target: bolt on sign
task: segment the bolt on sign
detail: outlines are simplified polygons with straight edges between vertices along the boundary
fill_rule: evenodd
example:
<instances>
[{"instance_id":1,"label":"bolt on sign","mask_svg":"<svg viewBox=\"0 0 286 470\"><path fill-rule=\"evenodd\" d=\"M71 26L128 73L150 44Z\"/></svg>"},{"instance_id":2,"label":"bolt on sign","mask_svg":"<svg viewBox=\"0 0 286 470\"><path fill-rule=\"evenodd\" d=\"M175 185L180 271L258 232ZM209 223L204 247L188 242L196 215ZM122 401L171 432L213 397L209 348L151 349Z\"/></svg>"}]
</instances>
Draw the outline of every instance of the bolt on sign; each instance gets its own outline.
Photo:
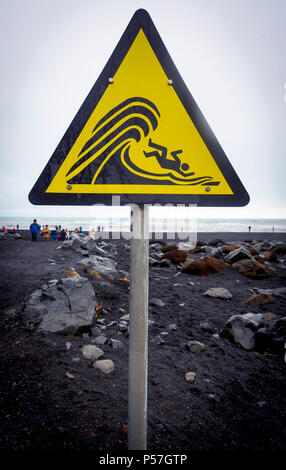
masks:
<instances>
[{"instance_id":1,"label":"bolt on sign","mask_svg":"<svg viewBox=\"0 0 286 470\"><path fill-rule=\"evenodd\" d=\"M249 196L174 64L148 13L141 9L136 11L104 69L79 110L30 193L29 198L33 204L64 205L92 205L96 203L111 204L111 195L119 195L122 203L148 204L163 203L195 204L199 206L243 206L249 202Z\"/></svg>"}]
</instances>

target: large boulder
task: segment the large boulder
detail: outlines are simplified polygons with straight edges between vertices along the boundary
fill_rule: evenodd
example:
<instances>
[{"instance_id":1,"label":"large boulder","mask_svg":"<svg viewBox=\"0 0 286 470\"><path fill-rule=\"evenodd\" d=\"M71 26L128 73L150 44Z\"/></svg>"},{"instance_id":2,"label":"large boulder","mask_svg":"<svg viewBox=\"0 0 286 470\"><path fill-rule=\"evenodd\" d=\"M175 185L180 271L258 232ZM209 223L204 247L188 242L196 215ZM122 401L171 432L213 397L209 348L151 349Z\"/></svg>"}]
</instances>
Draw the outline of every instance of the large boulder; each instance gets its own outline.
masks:
<instances>
[{"instance_id":1,"label":"large boulder","mask_svg":"<svg viewBox=\"0 0 286 470\"><path fill-rule=\"evenodd\" d=\"M255 347L255 333L258 328L263 324L263 314L248 313L244 315L234 315L228 320L220 334L221 336L226 338L233 342L237 345L243 349L248 350L253 350Z\"/></svg>"},{"instance_id":2,"label":"large boulder","mask_svg":"<svg viewBox=\"0 0 286 470\"><path fill-rule=\"evenodd\" d=\"M87 236L82 240L81 247L84 249L88 251L93 251L96 245L95 241L92 237L88 236Z\"/></svg>"},{"instance_id":3,"label":"large boulder","mask_svg":"<svg viewBox=\"0 0 286 470\"><path fill-rule=\"evenodd\" d=\"M116 268L117 264L113 259L96 255L90 255L89 258L81 260L79 264L83 265L86 272L94 276L99 278L103 278L111 280L115 278L117 274Z\"/></svg>"},{"instance_id":4,"label":"large boulder","mask_svg":"<svg viewBox=\"0 0 286 470\"><path fill-rule=\"evenodd\" d=\"M232 251L227 255L226 254L225 261L228 263L232 264L237 262L243 259L251 259L252 257L251 253L246 249L242 247Z\"/></svg>"},{"instance_id":5,"label":"large boulder","mask_svg":"<svg viewBox=\"0 0 286 470\"><path fill-rule=\"evenodd\" d=\"M232 264L233 268L240 273L248 277L256 279L266 278L272 276L276 274L276 271L268 266L264 265L265 264L260 263L254 259L244 259Z\"/></svg>"},{"instance_id":6,"label":"large boulder","mask_svg":"<svg viewBox=\"0 0 286 470\"><path fill-rule=\"evenodd\" d=\"M257 331L256 336L256 346L259 351L270 351L275 353L283 357L285 349L286 337L286 317L276 320L265 326Z\"/></svg>"},{"instance_id":7,"label":"large boulder","mask_svg":"<svg viewBox=\"0 0 286 470\"><path fill-rule=\"evenodd\" d=\"M208 275L219 272L224 269L228 268L230 266L223 261L209 256L196 260L192 260L184 264L181 271L189 274L200 275Z\"/></svg>"},{"instance_id":8,"label":"large boulder","mask_svg":"<svg viewBox=\"0 0 286 470\"><path fill-rule=\"evenodd\" d=\"M84 327L89 327L93 321L96 304L96 299L94 291L90 282L85 278L77 275L62 279L50 281L32 294L24 310L24 314L28 321L38 324L39 331L46 332L69 334L75 334Z\"/></svg>"}]
</instances>

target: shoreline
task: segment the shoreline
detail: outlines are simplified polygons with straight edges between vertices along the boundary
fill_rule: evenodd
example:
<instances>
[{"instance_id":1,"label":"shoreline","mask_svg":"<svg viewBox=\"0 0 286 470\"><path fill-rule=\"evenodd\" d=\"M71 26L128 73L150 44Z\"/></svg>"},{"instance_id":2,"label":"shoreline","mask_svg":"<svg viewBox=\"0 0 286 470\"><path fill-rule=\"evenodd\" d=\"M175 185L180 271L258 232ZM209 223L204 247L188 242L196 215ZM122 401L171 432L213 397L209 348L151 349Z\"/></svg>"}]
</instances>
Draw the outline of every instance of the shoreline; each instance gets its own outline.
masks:
<instances>
[{"instance_id":1,"label":"shoreline","mask_svg":"<svg viewBox=\"0 0 286 470\"><path fill-rule=\"evenodd\" d=\"M210 240L220 239L226 242L237 241L254 241L265 240L286 241L286 232L197 232L197 240L206 242ZM129 241L128 237L130 234L130 232L122 232L120 235L119 232L95 232L100 234L101 238L104 240L110 240L115 241L121 239ZM187 241L182 237L167 237L168 234L164 233L162 237L156 237L154 231L151 236L150 232L150 239L156 239L160 238L166 240ZM16 231L21 235L24 240L30 240L31 238L29 230L21 229ZM80 233L88 234L88 231L83 231ZM39 235L38 241L42 241L42 239ZM195 234L191 234L193 240L193 235L196 235Z\"/></svg>"}]
</instances>

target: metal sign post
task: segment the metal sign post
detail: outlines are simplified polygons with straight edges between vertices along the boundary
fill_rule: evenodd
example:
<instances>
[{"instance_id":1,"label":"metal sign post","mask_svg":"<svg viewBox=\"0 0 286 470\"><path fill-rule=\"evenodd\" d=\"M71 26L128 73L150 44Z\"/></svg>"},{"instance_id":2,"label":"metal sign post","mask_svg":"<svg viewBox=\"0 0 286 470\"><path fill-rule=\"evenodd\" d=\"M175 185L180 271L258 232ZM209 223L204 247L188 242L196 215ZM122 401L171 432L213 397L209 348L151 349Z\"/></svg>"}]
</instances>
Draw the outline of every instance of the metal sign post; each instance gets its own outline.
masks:
<instances>
[{"instance_id":1,"label":"metal sign post","mask_svg":"<svg viewBox=\"0 0 286 470\"><path fill-rule=\"evenodd\" d=\"M132 210L133 237L131 240L131 265L130 272L131 276L130 291L129 343L129 386L128 393L129 397L128 420L128 446L129 450L146 450L147 446L147 373L148 351L148 285L149 281L148 277L149 271L149 212L148 207L139 206L135 206Z\"/></svg>"}]
</instances>

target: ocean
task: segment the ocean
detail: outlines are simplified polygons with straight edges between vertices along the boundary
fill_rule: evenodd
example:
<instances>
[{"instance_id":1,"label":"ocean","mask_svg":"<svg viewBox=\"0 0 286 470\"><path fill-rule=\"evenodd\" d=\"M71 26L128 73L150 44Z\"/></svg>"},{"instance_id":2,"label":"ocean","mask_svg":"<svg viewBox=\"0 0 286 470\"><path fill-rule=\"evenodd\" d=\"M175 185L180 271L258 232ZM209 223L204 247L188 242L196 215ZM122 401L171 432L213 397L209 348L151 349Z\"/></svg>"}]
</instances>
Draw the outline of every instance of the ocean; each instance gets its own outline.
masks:
<instances>
[{"instance_id":1,"label":"ocean","mask_svg":"<svg viewBox=\"0 0 286 470\"><path fill-rule=\"evenodd\" d=\"M187 218L173 218L152 218L150 221L150 227L153 232L228 232L248 232L250 227L252 232L279 232L286 233L286 219L231 219L199 218L195 220ZM115 217L111 218L103 217L89 218L71 217L45 217L37 219L41 226L47 224L51 229L56 225L73 230L81 227L83 231L88 231L93 228L96 232L99 225L103 231L117 231L128 232L130 228L130 221L129 217ZM19 226L20 230L29 229L32 219L27 217L0 217L0 228L5 226L9 229Z\"/></svg>"}]
</instances>

